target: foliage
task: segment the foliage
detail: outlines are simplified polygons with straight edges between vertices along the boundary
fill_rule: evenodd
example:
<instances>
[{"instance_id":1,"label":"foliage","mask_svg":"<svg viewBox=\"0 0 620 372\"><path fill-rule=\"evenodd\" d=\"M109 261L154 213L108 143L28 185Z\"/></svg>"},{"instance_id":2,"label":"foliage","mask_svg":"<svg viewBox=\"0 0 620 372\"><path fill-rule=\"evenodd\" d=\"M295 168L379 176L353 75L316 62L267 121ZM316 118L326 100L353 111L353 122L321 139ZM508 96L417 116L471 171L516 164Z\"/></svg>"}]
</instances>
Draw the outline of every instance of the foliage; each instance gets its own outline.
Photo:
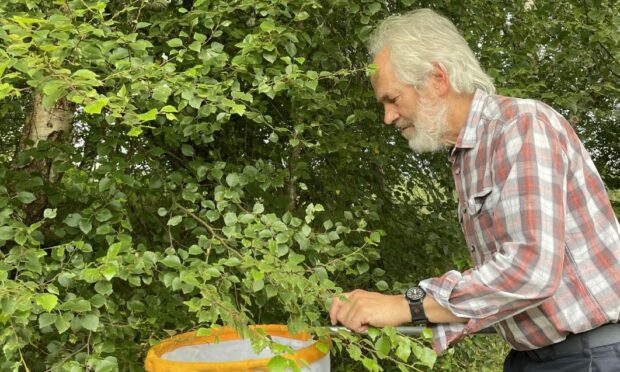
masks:
<instances>
[{"instance_id":1,"label":"foliage","mask_svg":"<svg viewBox=\"0 0 620 372\"><path fill-rule=\"evenodd\" d=\"M542 98L571 118L585 138L607 184L618 189L618 127L619 21L614 1L571 1L562 6L537 0L529 11L519 2L454 1L434 2L321 1L87 0L2 0L0 4L0 131L0 341L5 357L0 363L1 370L139 370L148 347L168 335L221 323L242 328L251 323L287 323L292 330L309 330L320 336L325 333L327 299L344 289L360 287L397 293L418 280L469 263L454 213L455 202L445 154L413 157L397 134L377 124L381 118L366 75L368 58L363 44L374 24L388 14L418 6L433 6L455 21L497 81L501 93ZM346 333L334 335L334 348L354 369L426 368L435 362L425 341L403 337L388 328L364 338ZM66 101L76 106L71 139L25 144L20 134L38 93L47 109ZM46 207L34 215L29 207L45 194ZM48 172L29 167L40 160L50 161ZM445 368L451 355L437 363Z\"/></svg>"}]
</instances>

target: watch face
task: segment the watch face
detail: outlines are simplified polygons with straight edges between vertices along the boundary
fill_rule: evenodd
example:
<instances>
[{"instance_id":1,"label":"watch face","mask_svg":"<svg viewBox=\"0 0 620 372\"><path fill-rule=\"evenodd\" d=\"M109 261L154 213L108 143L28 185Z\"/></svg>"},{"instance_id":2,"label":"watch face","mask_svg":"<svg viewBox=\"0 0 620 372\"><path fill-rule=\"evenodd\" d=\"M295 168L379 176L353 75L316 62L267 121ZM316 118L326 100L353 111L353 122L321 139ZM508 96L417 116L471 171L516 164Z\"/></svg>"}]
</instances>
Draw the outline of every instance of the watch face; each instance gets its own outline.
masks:
<instances>
[{"instance_id":1,"label":"watch face","mask_svg":"<svg viewBox=\"0 0 620 372\"><path fill-rule=\"evenodd\" d=\"M409 288L406 293L406 296L409 300L414 301L418 301L423 298L424 298L425 294L424 290L420 287L415 287Z\"/></svg>"}]
</instances>

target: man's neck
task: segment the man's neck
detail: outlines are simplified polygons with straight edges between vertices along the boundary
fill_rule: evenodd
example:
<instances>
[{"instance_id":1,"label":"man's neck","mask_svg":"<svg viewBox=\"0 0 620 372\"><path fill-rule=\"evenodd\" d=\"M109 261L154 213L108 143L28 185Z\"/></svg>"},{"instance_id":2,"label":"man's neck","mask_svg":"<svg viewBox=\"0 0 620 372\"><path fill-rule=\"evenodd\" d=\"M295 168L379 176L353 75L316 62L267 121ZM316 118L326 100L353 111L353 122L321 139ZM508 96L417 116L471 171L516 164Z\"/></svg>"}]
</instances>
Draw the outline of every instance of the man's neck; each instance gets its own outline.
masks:
<instances>
[{"instance_id":1,"label":"man's neck","mask_svg":"<svg viewBox=\"0 0 620 372\"><path fill-rule=\"evenodd\" d=\"M474 96L474 94L459 94L451 92L448 97L449 110L448 117L448 129L445 136L446 144L455 145L462 129L468 116Z\"/></svg>"}]
</instances>

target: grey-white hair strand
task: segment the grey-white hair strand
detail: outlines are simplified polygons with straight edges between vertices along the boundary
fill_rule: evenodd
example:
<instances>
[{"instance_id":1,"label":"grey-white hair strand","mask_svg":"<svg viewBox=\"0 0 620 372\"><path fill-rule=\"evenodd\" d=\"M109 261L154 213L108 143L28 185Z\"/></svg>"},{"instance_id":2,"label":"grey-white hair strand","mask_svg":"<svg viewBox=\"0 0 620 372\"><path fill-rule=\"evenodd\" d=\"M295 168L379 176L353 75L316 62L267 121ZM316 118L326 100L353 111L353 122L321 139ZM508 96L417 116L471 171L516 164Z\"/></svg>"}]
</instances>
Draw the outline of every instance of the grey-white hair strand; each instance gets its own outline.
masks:
<instances>
[{"instance_id":1,"label":"grey-white hair strand","mask_svg":"<svg viewBox=\"0 0 620 372\"><path fill-rule=\"evenodd\" d=\"M447 73L452 89L458 93L472 93L478 88L489 94L495 94L495 89L492 79L483 71L478 60L464 38L450 20L429 9L418 9L402 15L391 16L381 22L371 36L368 45L370 53L373 57L381 50L387 46L390 54L390 59L397 78L404 83L409 84L419 89L423 86L429 73L434 69L434 64L441 66Z\"/></svg>"}]
</instances>

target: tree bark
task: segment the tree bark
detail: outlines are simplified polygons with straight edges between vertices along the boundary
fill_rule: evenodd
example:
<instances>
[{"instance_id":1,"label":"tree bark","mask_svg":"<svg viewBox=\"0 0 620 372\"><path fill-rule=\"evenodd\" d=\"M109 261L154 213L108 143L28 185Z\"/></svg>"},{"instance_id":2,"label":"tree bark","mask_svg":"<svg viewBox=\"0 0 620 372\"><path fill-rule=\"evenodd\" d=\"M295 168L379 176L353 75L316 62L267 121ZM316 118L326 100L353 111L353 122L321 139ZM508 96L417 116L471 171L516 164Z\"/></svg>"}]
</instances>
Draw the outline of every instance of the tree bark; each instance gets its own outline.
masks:
<instances>
[{"instance_id":1,"label":"tree bark","mask_svg":"<svg viewBox=\"0 0 620 372\"><path fill-rule=\"evenodd\" d=\"M295 164L299 157L300 153L300 145L292 148L288 161L288 168L289 176L285 186L286 190L289 200L287 207L287 211L291 212L295 210L297 206L297 187L296 183L297 181Z\"/></svg>"},{"instance_id":2,"label":"tree bark","mask_svg":"<svg viewBox=\"0 0 620 372\"><path fill-rule=\"evenodd\" d=\"M43 141L63 142L69 140L73 125L74 111L74 105L65 99L60 99L51 109L46 109L43 105L43 95L36 92L33 97L32 106L26 118L21 137L14 160L14 169L32 174L40 175L45 183L54 184L60 181L62 175L53 173L51 169L53 159L45 157L33 159L26 164L17 164L18 154L23 151L36 147ZM33 202L24 206L26 214L26 223L30 224L40 219L47 204L47 196L45 192L35 194L36 198Z\"/></svg>"}]
</instances>

